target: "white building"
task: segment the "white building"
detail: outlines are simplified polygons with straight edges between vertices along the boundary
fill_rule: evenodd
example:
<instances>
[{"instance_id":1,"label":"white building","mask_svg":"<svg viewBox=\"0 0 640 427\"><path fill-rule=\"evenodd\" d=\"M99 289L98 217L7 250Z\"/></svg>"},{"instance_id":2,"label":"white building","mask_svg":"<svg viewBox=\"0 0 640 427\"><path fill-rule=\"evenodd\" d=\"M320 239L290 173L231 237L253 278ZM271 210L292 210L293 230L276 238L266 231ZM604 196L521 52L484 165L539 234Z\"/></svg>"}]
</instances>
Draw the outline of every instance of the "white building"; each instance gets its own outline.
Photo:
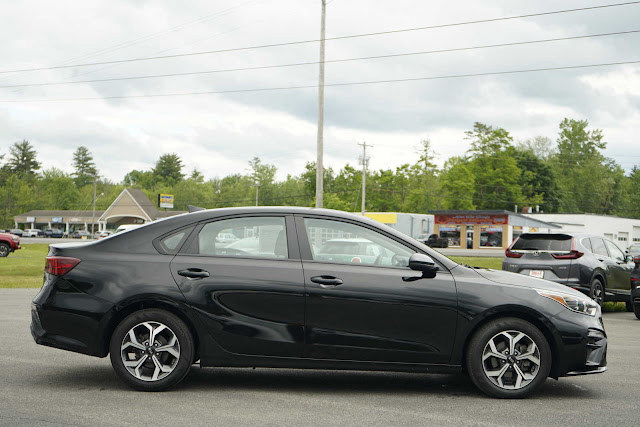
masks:
<instances>
[{"instance_id":1,"label":"white building","mask_svg":"<svg viewBox=\"0 0 640 427\"><path fill-rule=\"evenodd\" d=\"M622 218L623 217L589 214L548 214L525 214L523 215L560 226L562 230L555 230L554 232L566 231L567 232L577 232L601 236L617 243L620 248L625 249L633 243L640 243L640 219Z\"/></svg>"}]
</instances>

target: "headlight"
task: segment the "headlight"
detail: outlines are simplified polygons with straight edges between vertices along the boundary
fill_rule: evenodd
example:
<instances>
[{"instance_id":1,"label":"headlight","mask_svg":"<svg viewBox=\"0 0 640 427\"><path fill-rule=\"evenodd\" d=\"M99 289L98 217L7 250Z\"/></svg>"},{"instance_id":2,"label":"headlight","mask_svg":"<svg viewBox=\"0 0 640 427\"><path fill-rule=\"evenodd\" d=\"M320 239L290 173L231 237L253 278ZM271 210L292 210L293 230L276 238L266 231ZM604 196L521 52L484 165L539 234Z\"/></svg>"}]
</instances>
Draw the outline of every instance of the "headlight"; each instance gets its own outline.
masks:
<instances>
[{"instance_id":1,"label":"headlight","mask_svg":"<svg viewBox=\"0 0 640 427\"><path fill-rule=\"evenodd\" d=\"M570 310L580 313L592 316L597 316L599 307L597 303L591 299L586 297L581 297L557 292L542 290L535 290L539 295L553 300L561 304Z\"/></svg>"}]
</instances>

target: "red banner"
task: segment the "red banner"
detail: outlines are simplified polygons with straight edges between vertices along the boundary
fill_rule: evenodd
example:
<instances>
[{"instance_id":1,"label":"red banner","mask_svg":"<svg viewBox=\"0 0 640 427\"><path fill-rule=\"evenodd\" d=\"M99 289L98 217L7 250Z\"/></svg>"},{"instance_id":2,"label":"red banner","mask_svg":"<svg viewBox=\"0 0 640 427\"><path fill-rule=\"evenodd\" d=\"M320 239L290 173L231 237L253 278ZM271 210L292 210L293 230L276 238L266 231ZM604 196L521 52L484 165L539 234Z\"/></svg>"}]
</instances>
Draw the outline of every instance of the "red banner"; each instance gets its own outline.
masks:
<instances>
[{"instance_id":1,"label":"red banner","mask_svg":"<svg viewBox=\"0 0 640 427\"><path fill-rule=\"evenodd\" d=\"M472 225L481 224L508 224L508 216L503 214L489 215L491 214L444 214L442 215L435 215L435 224L468 224Z\"/></svg>"}]
</instances>

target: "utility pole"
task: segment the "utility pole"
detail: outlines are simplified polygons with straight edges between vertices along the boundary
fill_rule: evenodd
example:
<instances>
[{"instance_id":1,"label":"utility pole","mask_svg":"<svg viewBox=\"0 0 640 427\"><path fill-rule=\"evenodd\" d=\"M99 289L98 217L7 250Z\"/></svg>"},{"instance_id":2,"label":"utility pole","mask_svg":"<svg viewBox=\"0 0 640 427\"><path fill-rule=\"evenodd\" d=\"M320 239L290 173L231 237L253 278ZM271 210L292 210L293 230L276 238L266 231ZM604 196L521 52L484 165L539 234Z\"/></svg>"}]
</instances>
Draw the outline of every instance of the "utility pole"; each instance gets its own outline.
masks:
<instances>
[{"instance_id":1,"label":"utility pole","mask_svg":"<svg viewBox=\"0 0 640 427\"><path fill-rule=\"evenodd\" d=\"M97 177L98 176L94 176L94 181L93 202L92 220L91 229L91 238L93 238L94 234L95 220L96 200Z\"/></svg>"},{"instance_id":2,"label":"utility pole","mask_svg":"<svg viewBox=\"0 0 640 427\"><path fill-rule=\"evenodd\" d=\"M363 147L363 153L361 158L362 166L362 198L361 213L364 217L365 210L366 180L366 172L369 159L366 154L367 147L374 147L371 145L369 145L365 142L357 144Z\"/></svg>"},{"instance_id":3,"label":"utility pole","mask_svg":"<svg viewBox=\"0 0 640 427\"><path fill-rule=\"evenodd\" d=\"M321 20L320 50L319 69L318 102L318 115L317 138L316 185L316 208L323 208L323 132L324 110L324 78L325 56L325 26L326 4L326 0L321 0L322 5Z\"/></svg>"},{"instance_id":4,"label":"utility pole","mask_svg":"<svg viewBox=\"0 0 640 427\"><path fill-rule=\"evenodd\" d=\"M258 206L259 204L259 188L260 186L257 182L253 185L252 186L256 188L255 202L255 206Z\"/></svg>"}]
</instances>

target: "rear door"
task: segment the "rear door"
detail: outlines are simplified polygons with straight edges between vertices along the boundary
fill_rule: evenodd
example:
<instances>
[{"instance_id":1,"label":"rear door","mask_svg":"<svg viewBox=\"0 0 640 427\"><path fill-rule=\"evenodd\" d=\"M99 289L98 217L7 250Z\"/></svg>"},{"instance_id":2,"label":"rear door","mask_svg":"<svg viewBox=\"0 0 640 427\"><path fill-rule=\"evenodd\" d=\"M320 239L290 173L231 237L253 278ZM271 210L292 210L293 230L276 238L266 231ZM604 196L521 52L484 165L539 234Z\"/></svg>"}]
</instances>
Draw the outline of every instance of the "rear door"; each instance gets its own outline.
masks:
<instances>
[{"instance_id":1,"label":"rear door","mask_svg":"<svg viewBox=\"0 0 640 427\"><path fill-rule=\"evenodd\" d=\"M609 289L626 290L630 290L630 276L634 266L634 264L626 261L626 256L614 243L606 239L604 239L609 255L609 259L608 263L611 273L611 279L607 284Z\"/></svg>"},{"instance_id":2,"label":"rear door","mask_svg":"<svg viewBox=\"0 0 640 427\"><path fill-rule=\"evenodd\" d=\"M454 278L444 267L432 279L420 279L421 273L408 269L408 258L417 250L400 241L357 223L321 217L295 216L300 243L307 292L306 307L306 327L307 347L305 353L307 357L319 359L424 363L445 363L449 361L454 340L457 315L457 298ZM356 248L363 246L375 247L376 256L365 256ZM353 247L353 254L343 253ZM359 245L347 245L348 241Z\"/></svg>"},{"instance_id":3,"label":"rear door","mask_svg":"<svg viewBox=\"0 0 640 427\"><path fill-rule=\"evenodd\" d=\"M564 234L534 234L524 233L513 244L508 251L513 256L505 258L504 265L505 270L548 280L567 285L573 260L572 255L572 236Z\"/></svg>"},{"instance_id":4,"label":"rear door","mask_svg":"<svg viewBox=\"0 0 640 427\"><path fill-rule=\"evenodd\" d=\"M236 354L267 356L298 357L302 354L304 335L304 280L292 216L267 214L230 217L215 220L198 225L180 252L171 262L171 272L189 304L194 308L211 336L224 351Z\"/></svg>"}]
</instances>

